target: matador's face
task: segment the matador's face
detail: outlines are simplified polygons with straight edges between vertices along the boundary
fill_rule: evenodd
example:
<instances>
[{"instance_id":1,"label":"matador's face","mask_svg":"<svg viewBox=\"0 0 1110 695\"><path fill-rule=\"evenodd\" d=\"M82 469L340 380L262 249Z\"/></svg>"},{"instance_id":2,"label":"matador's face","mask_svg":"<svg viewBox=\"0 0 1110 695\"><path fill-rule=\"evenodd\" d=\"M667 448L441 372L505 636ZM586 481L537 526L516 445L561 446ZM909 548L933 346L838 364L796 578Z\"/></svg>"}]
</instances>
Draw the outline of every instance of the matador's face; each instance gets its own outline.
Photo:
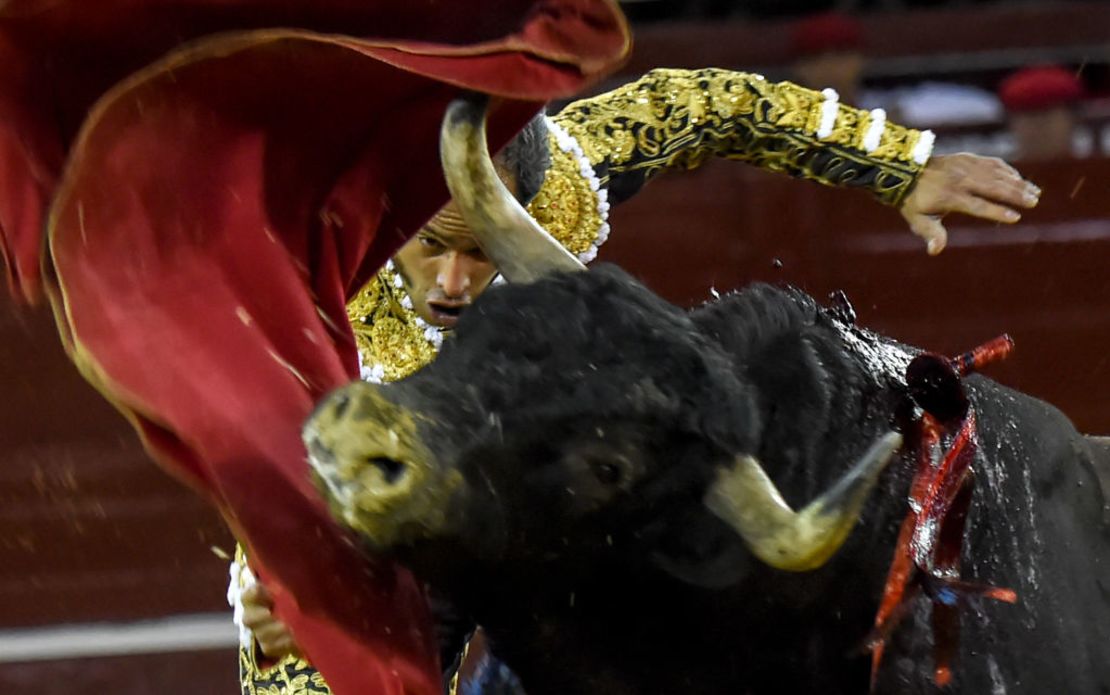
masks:
<instances>
[{"instance_id":1,"label":"matador's face","mask_svg":"<svg viewBox=\"0 0 1110 695\"><path fill-rule=\"evenodd\" d=\"M396 255L393 261L400 272L414 309L418 316L432 325L453 329L462 311L492 282L498 270L485 255L474 236L460 215L454 202L448 202ZM516 192L516 181L503 167L497 166L498 174L512 192Z\"/></svg>"},{"instance_id":2,"label":"matador's face","mask_svg":"<svg viewBox=\"0 0 1110 695\"><path fill-rule=\"evenodd\" d=\"M397 254L394 259L417 315L432 325L448 328L454 327L460 315L492 280L497 271L482 251L473 235L459 216L453 203L449 203L418 232Z\"/></svg>"}]
</instances>

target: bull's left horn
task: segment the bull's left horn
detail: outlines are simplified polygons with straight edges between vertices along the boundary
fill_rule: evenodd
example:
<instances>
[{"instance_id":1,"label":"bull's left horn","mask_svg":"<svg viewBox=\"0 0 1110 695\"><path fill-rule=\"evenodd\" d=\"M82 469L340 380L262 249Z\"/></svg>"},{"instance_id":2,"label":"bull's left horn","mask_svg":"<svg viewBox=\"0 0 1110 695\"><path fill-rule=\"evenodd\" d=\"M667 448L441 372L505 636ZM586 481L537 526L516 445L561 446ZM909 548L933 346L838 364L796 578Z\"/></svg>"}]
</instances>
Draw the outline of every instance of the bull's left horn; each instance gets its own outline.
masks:
<instances>
[{"instance_id":1,"label":"bull's left horn","mask_svg":"<svg viewBox=\"0 0 1110 695\"><path fill-rule=\"evenodd\" d=\"M799 512L793 512L757 460L749 456L738 457L732 469L720 469L717 480L706 494L705 503L712 512L736 531L756 557L772 567L792 571L805 571L818 568L828 561L844 542L857 521L867 497L877 482L878 477L902 442L902 435L892 431L874 443L852 469L830 489Z\"/></svg>"},{"instance_id":2,"label":"bull's left horn","mask_svg":"<svg viewBox=\"0 0 1110 695\"><path fill-rule=\"evenodd\" d=\"M584 265L563 247L534 220L505 186L495 171L486 143L485 117L488 97L477 94L455 100L448 106L442 126L440 143L441 159L448 187L462 216L486 255L509 282L531 282L551 273L584 270Z\"/></svg>"}]
</instances>

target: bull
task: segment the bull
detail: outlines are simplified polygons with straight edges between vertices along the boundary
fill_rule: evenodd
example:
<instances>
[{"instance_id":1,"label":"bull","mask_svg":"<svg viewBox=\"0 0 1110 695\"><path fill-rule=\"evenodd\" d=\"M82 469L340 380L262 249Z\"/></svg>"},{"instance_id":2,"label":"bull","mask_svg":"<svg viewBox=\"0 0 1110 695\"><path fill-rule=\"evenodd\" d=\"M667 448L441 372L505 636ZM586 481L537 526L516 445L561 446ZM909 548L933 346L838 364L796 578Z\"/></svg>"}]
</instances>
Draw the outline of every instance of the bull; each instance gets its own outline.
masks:
<instances>
[{"instance_id":1,"label":"bull","mask_svg":"<svg viewBox=\"0 0 1110 695\"><path fill-rule=\"evenodd\" d=\"M873 628L916 467L912 424L921 412L906 382L906 369L920 351L866 331L798 291L758 285L689 312L668 304L615 266L583 271L503 190L485 151L482 109L470 101L453 104L444 123L443 152L450 187L468 223L511 284L484 293L467 312L433 365L390 386L354 383L325 398L304 429L311 465L336 517L360 536L370 551L401 560L485 628L494 654L511 666L532 695L723 693L935 693L931 601L908 602L877 670L857 648ZM1012 588L1019 598L1015 605L961 597L962 637L955 647L950 693L1110 693L1110 510L1107 493L1110 445L1081 435L1057 408L984 378L971 375L960 386L979 423L974 492L969 502L960 558L962 579Z\"/></svg>"}]
</instances>

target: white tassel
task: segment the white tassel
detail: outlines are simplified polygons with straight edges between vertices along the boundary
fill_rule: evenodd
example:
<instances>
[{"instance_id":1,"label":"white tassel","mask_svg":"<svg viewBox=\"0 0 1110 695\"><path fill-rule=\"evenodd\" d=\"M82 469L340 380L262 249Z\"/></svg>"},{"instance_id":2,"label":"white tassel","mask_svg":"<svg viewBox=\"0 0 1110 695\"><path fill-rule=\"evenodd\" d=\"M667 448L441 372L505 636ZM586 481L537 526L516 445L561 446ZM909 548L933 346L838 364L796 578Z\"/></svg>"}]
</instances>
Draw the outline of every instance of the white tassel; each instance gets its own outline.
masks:
<instances>
[{"instance_id":1,"label":"white tassel","mask_svg":"<svg viewBox=\"0 0 1110 695\"><path fill-rule=\"evenodd\" d=\"M935 143L936 136L934 132L930 130L924 130L921 134L912 154L914 162L920 165L925 165L931 156Z\"/></svg>"},{"instance_id":2,"label":"white tassel","mask_svg":"<svg viewBox=\"0 0 1110 695\"><path fill-rule=\"evenodd\" d=\"M872 152L880 147L882 136L885 130L887 116L885 110L876 108L870 112L870 124L863 140L863 145L865 152Z\"/></svg>"},{"instance_id":3,"label":"white tassel","mask_svg":"<svg viewBox=\"0 0 1110 695\"><path fill-rule=\"evenodd\" d=\"M821 106L821 118L819 127L817 131L817 137L821 140L832 135L835 125L838 113L839 105L839 95L834 89L826 88L821 92L825 96L825 100Z\"/></svg>"}]
</instances>

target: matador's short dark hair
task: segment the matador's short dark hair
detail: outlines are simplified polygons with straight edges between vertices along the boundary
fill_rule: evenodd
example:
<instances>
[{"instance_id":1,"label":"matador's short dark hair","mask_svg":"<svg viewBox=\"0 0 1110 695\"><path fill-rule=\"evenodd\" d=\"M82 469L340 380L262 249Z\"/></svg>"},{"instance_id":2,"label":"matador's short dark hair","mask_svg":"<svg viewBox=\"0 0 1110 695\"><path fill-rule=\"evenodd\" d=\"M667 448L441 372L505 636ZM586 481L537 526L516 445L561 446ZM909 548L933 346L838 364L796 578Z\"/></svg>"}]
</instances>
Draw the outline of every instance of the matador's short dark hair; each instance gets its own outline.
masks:
<instances>
[{"instance_id":1,"label":"matador's short dark hair","mask_svg":"<svg viewBox=\"0 0 1110 695\"><path fill-rule=\"evenodd\" d=\"M551 159L548 147L548 130L545 120L545 114L541 110L502 151L498 157L501 162L515 178L517 183L517 197L523 205L527 205L539 191L543 183L546 172L551 165Z\"/></svg>"}]
</instances>

